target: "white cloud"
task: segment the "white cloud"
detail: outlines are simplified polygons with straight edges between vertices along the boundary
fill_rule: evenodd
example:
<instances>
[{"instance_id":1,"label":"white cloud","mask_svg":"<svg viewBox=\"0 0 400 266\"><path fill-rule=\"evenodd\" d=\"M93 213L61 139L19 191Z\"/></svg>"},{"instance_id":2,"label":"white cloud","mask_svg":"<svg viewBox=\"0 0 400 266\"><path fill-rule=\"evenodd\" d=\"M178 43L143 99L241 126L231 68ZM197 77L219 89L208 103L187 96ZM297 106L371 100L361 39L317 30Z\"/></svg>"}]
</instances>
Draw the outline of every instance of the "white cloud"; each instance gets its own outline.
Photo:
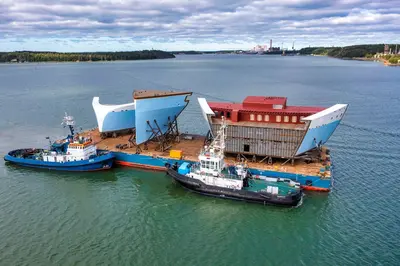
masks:
<instances>
[{"instance_id":1,"label":"white cloud","mask_svg":"<svg viewBox=\"0 0 400 266\"><path fill-rule=\"evenodd\" d=\"M322 0L218 0L148 0L144 1L134 0L61 0L56 2L48 0L3 0L0 4L0 50L18 50L22 45L35 47L39 44L43 45L41 50L91 50L100 48L104 50L119 50L125 47L141 49L151 48L186 49L248 48L257 43L267 43L271 38L279 43L283 42L291 43L296 39L297 46L322 45L334 45L379 42L400 42L400 0L379 1L351 0L328 1ZM17 38L26 42L15 41Z\"/></svg>"}]
</instances>

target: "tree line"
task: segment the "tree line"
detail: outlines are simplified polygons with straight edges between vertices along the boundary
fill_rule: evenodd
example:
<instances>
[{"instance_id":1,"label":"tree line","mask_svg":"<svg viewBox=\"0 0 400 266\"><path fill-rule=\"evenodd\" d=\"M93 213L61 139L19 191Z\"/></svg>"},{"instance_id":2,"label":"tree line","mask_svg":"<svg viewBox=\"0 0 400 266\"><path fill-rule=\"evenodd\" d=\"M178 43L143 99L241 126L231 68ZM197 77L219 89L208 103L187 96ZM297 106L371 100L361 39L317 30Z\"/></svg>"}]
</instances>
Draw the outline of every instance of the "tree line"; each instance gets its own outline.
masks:
<instances>
[{"instance_id":1,"label":"tree line","mask_svg":"<svg viewBox=\"0 0 400 266\"><path fill-rule=\"evenodd\" d=\"M343 58L341 59L350 58L373 57L374 54L379 53L384 53L384 44L370 44L368 45L357 45L341 47L310 47L301 49L298 53L305 55L312 55L310 54L319 55L325 55L337 58ZM394 44L392 44L388 46L393 52L397 46ZM400 49L400 45L398 45L398 49Z\"/></svg>"},{"instance_id":2,"label":"tree line","mask_svg":"<svg viewBox=\"0 0 400 266\"><path fill-rule=\"evenodd\" d=\"M26 51L4 52L0 52L0 62L67 62L90 61L104 61L127 60L138 60L159 59L176 58L173 54L168 52L157 50L145 50L141 51L113 52L97 52L91 53L87 52L83 53L69 53L47 52Z\"/></svg>"}]
</instances>

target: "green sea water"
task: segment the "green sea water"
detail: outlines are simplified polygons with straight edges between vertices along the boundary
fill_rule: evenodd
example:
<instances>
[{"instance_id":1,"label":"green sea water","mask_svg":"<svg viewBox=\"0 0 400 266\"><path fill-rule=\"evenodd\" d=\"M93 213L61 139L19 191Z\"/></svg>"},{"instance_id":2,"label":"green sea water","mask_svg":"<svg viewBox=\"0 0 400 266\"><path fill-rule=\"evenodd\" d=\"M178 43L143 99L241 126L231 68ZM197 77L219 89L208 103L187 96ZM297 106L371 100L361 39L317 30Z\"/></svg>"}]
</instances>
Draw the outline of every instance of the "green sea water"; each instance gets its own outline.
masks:
<instances>
[{"instance_id":1,"label":"green sea water","mask_svg":"<svg viewBox=\"0 0 400 266\"><path fill-rule=\"evenodd\" d=\"M0 65L0 156L12 149L27 147L42 147L47 145L46 135L54 139L63 136L68 132L59 125L65 111L75 116L76 123L84 129L93 128L96 122L91 105L92 96L99 96L102 103L122 103L132 101L132 89L181 89L195 92L189 105L180 118L180 130L205 134L206 128L195 98L204 94L211 100L241 101L247 95L287 96L289 105L305 105L328 106L338 103L349 103L349 109L343 121L328 143L334 160L334 188L330 194L307 193L299 208L280 208L205 197L187 192L164 174L119 167L106 172L73 174L22 168L0 162L0 265L400 265L400 181L398 168L400 156L399 124L400 80L399 69L386 67L378 63L337 60L323 57L298 57L219 55L183 56L170 60L99 63L31 64Z\"/></svg>"}]
</instances>

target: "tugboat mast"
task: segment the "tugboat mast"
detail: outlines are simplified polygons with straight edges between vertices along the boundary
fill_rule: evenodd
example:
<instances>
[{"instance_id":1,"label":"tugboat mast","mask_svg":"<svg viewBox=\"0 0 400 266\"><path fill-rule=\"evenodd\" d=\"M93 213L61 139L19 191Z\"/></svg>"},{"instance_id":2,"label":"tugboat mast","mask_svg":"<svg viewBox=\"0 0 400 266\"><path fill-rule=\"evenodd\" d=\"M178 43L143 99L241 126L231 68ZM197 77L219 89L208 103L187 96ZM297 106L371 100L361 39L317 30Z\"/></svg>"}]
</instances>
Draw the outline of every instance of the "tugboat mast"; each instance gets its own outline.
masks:
<instances>
[{"instance_id":1,"label":"tugboat mast","mask_svg":"<svg viewBox=\"0 0 400 266\"><path fill-rule=\"evenodd\" d=\"M64 127L68 126L71 134L72 139L74 136L74 127L75 123L74 118L73 116L69 116L66 111L65 114L65 115L63 119L62 124Z\"/></svg>"},{"instance_id":2,"label":"tugboat mast","mask_svg":"<svg viewBox=\"0 0 400 266\"><path fill-rule=\"evenodd\" d=\"M220 119L222 120L220 128L218 131L216 136L208 147L205 147L205 152L213 153L214 154L218 154L222 153L223 156L225 148L226 130L227 126L225 117L224 116Z\"/></svg>"}]
</instances>

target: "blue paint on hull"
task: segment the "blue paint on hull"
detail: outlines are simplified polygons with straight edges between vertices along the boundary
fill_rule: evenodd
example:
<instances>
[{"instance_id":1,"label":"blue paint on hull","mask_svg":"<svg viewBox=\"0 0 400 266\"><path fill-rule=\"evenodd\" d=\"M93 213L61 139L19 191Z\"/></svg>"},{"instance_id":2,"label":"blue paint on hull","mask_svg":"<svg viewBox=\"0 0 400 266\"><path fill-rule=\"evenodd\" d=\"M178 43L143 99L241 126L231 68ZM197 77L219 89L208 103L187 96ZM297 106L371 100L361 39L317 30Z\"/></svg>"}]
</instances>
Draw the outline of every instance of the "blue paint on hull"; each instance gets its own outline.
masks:
<instances>
[{"instance_id":1,"label":"blue paint on hull","mask_svg":"<svg viewBox=\"0 0 400 266\"><path fill-rule=\"evenodd\" d=\"M155 98L141 99L136 101L136 143L139 144L143 143L151 137L153 133L147 123L148 120L151 126L151 127L157 129L157 125L161 128L162 134L166 132L168 128L168 117L171 122L184 110L188 103L186 100L187 95L176 95L174 96L163 97ZM157 124L153 121L156 120Z\"/></svg>"},{"instance_id":2,"label":"blue paint on hull","mask_svg":"<svg viewBox=\"0 0 400 266\"><path fill-rule=\"evenodd\" d=\"M310 184L314 187L329 189L331 188L331 178L327 179L322 179L318 176L310 176L292 173L281 172L268 170L250 169L249 169L251 173L253 176L260 175L260 176L287 178L291 179L291 180L299 182L302 185L310 185Z\"/></svg>"},{"instance_id":3,"label":"blue paint on hull","mask_svg":"<svg viewBox=\"0 0 400 266\"><path fill-rule=\"evenodd\" d=\"M182 111L184 107L174 107L172 108L168 108L149 111L145 112L141 112L137 114L137 119L138 123L136 125L136 143L139 144L144 142L148 140L152 136L152 132L150 127L148 126L147 121L151 122L150 123L151 127L157 129L157 125L161 130L164 134L168 129L168 117L170 117L171 123L176 115L177 117L181 111ZM154 121L155 119L158 123L156 124Z\"/></svg>"},{"instance_id":4,"label":"blue paint on hull","mask_svg":"<svg viewBox=\"0 0 400 266\"><path fill-rule=\"evenodd\" d=\"M308 129L308 130L296 154L297 155L301 154L312 149L316 148L318 144L325 144L331 136L341 121L339 120L336 121L317 128Z\"/></svg>"},{"instance_id":5,"label":"blue paint on hull","mask_svg":"<svg viewBox=\"0 0 400 266\"><path fill-rule=\"evenodd\" d=\"M38 160L19 158L11 156L7 154L4 158L5 161L16 164L22 166L36 168L55 170L68 171L90 171L103 170L111 168L113 164L115 158L114 154L110 152L106 154L98 156L92 159L86 160L77 161L61 163L57 162L47 162Z\"/></svg>"},{"instance_id":6,"label":"blue paint on hull","mask_svg":"<svg viewBox=\"0 0 400 266\"><path fill-rule=\"evenodd\" d=\"M154 157L146 155L136 154L129 154L121 152L113 152L115 155L115 160L118 162L123 162L129 164L137 164L145 166L148 166L148 168L161 168L165 167L166 163L173 164L174 164L176 161L179 165L185 162L189 162L191 161L179 160L162 158L158 157Z\"/></svg>"},{"instance_id":7,"label":"blue paint on hull","mask_svg":"<svg viewBox=\"0 0 400 266\"><path fill-rule=\"evenodd\" d=\"M133 128L135 127L135 110L127 110L129 111L125 111L111 112L106 115L103 122L102 129L100 129L100 132L106 132L115 131Z\"/></svg>"}]
</instances>

